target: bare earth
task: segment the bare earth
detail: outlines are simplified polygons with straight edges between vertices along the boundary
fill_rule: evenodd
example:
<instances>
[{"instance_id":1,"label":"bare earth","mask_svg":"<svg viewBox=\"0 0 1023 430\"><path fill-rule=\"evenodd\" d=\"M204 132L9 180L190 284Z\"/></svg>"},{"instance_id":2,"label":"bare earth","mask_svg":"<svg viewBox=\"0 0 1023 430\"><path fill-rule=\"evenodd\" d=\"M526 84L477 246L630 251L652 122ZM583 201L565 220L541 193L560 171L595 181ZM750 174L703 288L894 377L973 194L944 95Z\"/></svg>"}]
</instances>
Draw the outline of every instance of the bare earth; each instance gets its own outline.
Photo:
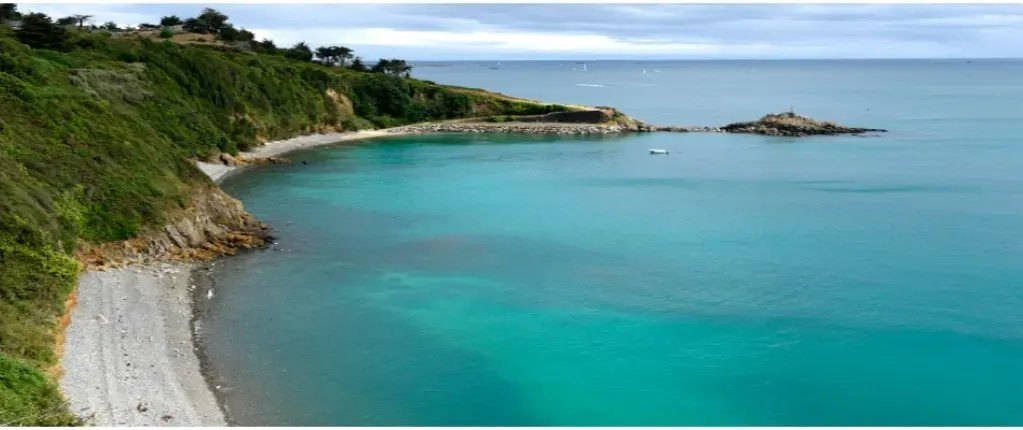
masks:
<instances>
[{"instance_id":1,"label":"bare earth","mask_svg":"<svg viewBox=\"0 0 1023 430\"><path fill-rule=\"evenodd\" d=\"M79 280L77 306L71 313L72 323L67 329L65 351L60 363L65 373L59 384L70 402L71 411L96 426L223 426L227 424L215 398L202 375L191 337L192 302L190 288L190 264L177 264L84 273Z\"/></svg>"}]
</instances>

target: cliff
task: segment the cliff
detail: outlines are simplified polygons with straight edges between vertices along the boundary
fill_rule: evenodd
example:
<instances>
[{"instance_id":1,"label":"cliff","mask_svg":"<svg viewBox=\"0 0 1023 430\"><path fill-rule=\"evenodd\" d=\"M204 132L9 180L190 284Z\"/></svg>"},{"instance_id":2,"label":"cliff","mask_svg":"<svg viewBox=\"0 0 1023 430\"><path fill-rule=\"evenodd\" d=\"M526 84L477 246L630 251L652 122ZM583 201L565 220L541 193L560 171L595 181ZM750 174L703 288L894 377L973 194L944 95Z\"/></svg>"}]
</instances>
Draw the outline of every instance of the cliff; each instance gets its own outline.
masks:
<instances>
[{"instance_id":1,"label":"cliff","mask_svg":"<svg viewBox=\"0 0 1023 430\"><path fill-rule=\"evenodd\" d=\"M51 425L75 424L76 420L67 413L55 384L57 342L67 301L81 268L99 269L155 259L203 259L263 244L267 230L196 168L194 160L218 159L229 164L250 162L232 156L270 141L309 133L391 127L422 122L500 115L540 115L579 109L504 96L480 90L449 87L383 73L371 73L216 47L72 31L66 43L55 50L35 49L19 42L11 30L0 25L0 424Z\"/></svg>"}]
</instances>

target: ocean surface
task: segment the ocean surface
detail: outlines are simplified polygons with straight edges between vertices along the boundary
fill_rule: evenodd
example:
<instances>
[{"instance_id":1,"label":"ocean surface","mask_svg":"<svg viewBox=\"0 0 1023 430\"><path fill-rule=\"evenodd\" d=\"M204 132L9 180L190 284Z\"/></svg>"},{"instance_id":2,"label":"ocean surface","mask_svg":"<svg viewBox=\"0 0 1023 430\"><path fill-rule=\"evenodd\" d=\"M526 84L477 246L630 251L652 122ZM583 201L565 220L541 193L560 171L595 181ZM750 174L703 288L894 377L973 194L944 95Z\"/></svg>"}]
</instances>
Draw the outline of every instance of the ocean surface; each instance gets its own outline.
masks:
<instances>
[{"instance_id":1,"label":"ocean surface","mask_svg":"<svg viewBox=\"0 0 1023 430\"><path fill-rule=\"evenodd\" d=\"M788 138L706 134L654 134L576 138L505 135L439 135L392 138L290 154L297 164L261 168L229 179L223 187L278 233L274 248L219 261L214 270L215 292L201 335L235 421L249 425L1023 425L1023 78L1023 61L833 61L601 62L547 62L419 64L415 77L554 102L614 106L628 114L658 125L717 125L787 110L850 125L891 129L885 136ZM647 148L668 148L669 156L650 156Z\"/></svg>"}]
</instances>

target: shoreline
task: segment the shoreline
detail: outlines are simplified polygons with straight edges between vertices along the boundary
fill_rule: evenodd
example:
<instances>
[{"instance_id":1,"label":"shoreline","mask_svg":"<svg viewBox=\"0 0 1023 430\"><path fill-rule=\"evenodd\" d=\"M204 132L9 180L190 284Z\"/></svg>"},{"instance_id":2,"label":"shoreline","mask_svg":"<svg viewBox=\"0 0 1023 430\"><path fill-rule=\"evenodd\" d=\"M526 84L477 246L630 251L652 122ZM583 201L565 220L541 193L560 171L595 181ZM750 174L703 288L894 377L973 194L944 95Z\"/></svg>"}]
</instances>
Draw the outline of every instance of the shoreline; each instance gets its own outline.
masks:
<instances>
[{"instance_id":1,"label":"shoreline","mask_svg":"<svg viewBox=\"0 0 1023 430\"><path fill-rule=\"evenodd\" d=\"M208 273L214 262L158 262L149 264L134 264L120 269L83 271L69 300L76 304L64 317L71 320L64 329L59 365L61 375L58 382L72 413L94 426L231 426L233 422L200 338L202 316L206 312L201 303L213 282ZM268 157L337 143L406 134L392 129L305 135L291 139L269 142L242 155L255 157ZM249 167L197 162L198 167L217 185L230 175Z\"/></svg>"},{"instance_id":2,"label":"shoreline","mask_svg":"<svg viewBox=\"0 0 1023 430\"><path fill-rule=\"evenodd\" d=\"M234 425L216 374L203 347L200 334L206 294L214 286L210 271L215 262L158 262L132 265L119 269L82 271L68 302L76 304L65 315L71 322L65 327L59 363L61 374L59 384L72 413L86 420L87 425L110 426L227 426ZM603 124L443 122L409 125L385 129L314 134L270 142L239 155L253 159L273 157L295 151L348 142L393 136L444 133L595 134L664 132L727 132L719 127L627 127ZM232 165L195 161L196 166L218 186L231 175L257 164Z\"/></svg>"},{"instance_id":3,"label":"shoreline","mask_svg":"<svg viewBox=\"0 0 1023 430\"><path fill-rule=\"evenodd\" d=\"M397 136L408 134L399 130L401 127L385 129L356 131L352 132L338 132L304 135L284 140L268 142L261 146L238 154L245 157L260 158L272 157L300 150L314 148L339 143L391 136ZM196 165L215 183L219 184L228 177L252 165L233 166L229 165L197 161Z\"/></svg>"},{"instance_id":4,"label":"shoreline","mask_svg":"<svg viewBox=\"0 0 1023 430\"><path fill-rule=\"evenodd\" d=\"M229 426L234 424L211 363L203 348L200 333L206 295L214 282L209 273L216 260L212 262L160 262L130 265L116 269L83 271L69 300L77 304L66 313L70 321L64 331L64 341L59 363L62 374L58 382L72 413L94 426ZM376 130L305 135L268 143L240 154L245 157L267 158L305 149L361 140L424 133L422 127L437 127L436 123ZM197 161L196 166L216 184L252 165L228 165ZM521 133L536 133L551 127L560 127L605 133L606 126L532 123L523 125ZM489 132L497 131L497 124L465 124Z\"/></svg>"},{"instance_id":5,"label":"shoreline","mask_svg":"<svg viewBox=\"0 0 1023 430\"><path fill-rule=\"evenodd\" d=\"M264 159L282 155L299 150L310 149L329 145L378 138L408 135L437 134L453 133L457 134L490 133L552 134L557 135L637 133L656 132L703 132L720 133L721 129L713 127L630 127L608 124L532 122L515 122L497 123L461 120L452 120L433 123L422 123L382 129L347 132L334 132L304 135L289 139L268 142L261 146L239 153L240 157L252 159ZM200 161L194 163L216 184L222 183L225 179L241 170L258 164L232 165Z\"/></svg>"},{"instance_id":6,"label":"shoreline","mask_svg":"<svg viewBox=\"0 0 1023 430\"><path fill-rule=\"evenodd\" d=\"M205 353L200 334L206 293L214 286L210 271L216 260L212 262L161 262L131 265L116 269L83 271L69 300L77 304L66 313L70 321L64 331L64 341L59 363L62 374L58 382L72 413L94 426L230 426L234 423L209 358ZM362 140L424 133L423 127L438 127L434 123L376 130L313 134L272 142L239 154L245 157L259 158L272 157L300 150ZM196 166L218 186L228 177L254 165L228 165L197 161ZM535 133L553 125L535 123L523 125L522 133ZM497 131L498 124L465 124L489 132ZM562 124L552 126L575 130L603 126ZM430 130L425 133L451 132L443 130Z\"/></svg>"},{"instance_id":7,"label":"shoreline","mask_svg":"<svg viewBox=\"0 0 1023 430\"><path fill-rule=\"evenodd\" d=\"M221 390L222 386L217 382L217 375L213 368L211 359L206 353L205 346L200 335L202 329L201 325L202 319L210 308L203 303L209 303L209 299L206 299L208 292L214 290L215 281L211 274L214 262L210 261L192 265L189 272L190 282L195 287L191 293L190 305L192 313L189 323L189 328L194 351L199 363L199 371L209 392L213 394L216 403L227 426L233 426L237 425L233 418L226 401L225 392Z\"/></svg>"}]
</instances>

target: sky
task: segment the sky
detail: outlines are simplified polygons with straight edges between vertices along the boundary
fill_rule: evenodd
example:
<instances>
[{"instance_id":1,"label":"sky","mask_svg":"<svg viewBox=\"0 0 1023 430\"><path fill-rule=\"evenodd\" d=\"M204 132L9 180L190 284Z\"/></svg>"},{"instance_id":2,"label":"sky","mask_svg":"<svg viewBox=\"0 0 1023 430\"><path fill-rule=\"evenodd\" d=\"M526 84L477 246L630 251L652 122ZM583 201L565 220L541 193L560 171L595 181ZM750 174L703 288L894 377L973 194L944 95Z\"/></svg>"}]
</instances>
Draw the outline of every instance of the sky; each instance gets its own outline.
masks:
<instances>
[{"instance_id":1,"label":"sky","mask_svg":"<svg viewBox=\"0 0 1023 430\"><path fill-rule=\"evenodd\" d=\"M857 5L809 4L704 5L690 4L479 4L208 4L229 16L231 22L285 47L303 40L311 46L344 45L370 62L378 58L401 58L414 61L441 60L492 60L711 59L965 58L1023 58L1023 4L980 5L976 4L861 4ZM202 4L21 4L19 10L43 12L58 17L77 13L92 15L97 23L112 21L124 26L158 22L160 16L174 14L184 18L199 15Z\"/></svg>"}]
</instances>

